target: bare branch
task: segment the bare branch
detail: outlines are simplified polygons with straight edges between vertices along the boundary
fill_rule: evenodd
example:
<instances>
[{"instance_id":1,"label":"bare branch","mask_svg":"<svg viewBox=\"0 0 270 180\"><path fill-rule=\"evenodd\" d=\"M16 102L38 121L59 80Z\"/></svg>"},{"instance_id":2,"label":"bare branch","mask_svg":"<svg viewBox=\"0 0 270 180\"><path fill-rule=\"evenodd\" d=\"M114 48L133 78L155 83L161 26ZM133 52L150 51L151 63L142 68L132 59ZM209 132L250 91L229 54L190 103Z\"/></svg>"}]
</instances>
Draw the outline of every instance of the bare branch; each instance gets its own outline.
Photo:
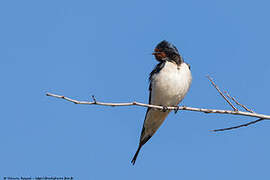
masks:
<instances>
[{"instance_id":1,"label":"bare branch","mask_svg":"<svg viewBox=\"0 0 270 180\"><path fill-rule=\"evenodd\" d=\"M172 107L166 107L166 109L171 110L182 110L200 112L209 113L228 114L235 115L239 115L253 117L265 119L270 119L270 115L266 115L262 114L247 112L240 111L222 110L212 109L200 108L181 106L176 106ZM72 102L76 104L94 105L109 106L113 106L111 107L118 106L137 106L148 107L157 109L162 110L164 110L164 107L162 106L147 104L142 103L134 101L135 102L119 103L111 103L92 101L94 102L86 101L81 101L75 100L61 95L51 94L53 93L48 93L45 95L49 96L66 100L67 101Z\"/></svg>"},{"instance_id":2,"label":"bare branch","mask_svg":"<svg viewBox=\"0 0 270 180\"><path fill-rule=\"evenodd\" d=\"M254 124L261 121L262 121L266 119L261 118L259 119L258 119L254 121L252 121L248 123L243 124L236 126L225 128L212 130L210 131L216 132L230 130L239 128L248 126L252 124Z\"/></svg>"},{"instance_id":3,"label":"bare branch","mask_svg":"<svg viewBox=\"0 0 270 180\"><path fill-rule=\"evenodd\" d=\"M236 126L225 128L212 130L213 132L217 132L235 129L248 126L264 120L268 120L270 119L270 115L259 114L249 109L245 106L244 105L239 103L236 99L228 94L228 92L224 91L225 95L223 94L219 88L214 82L210 76L207 76L211 83L219 93L234 110L235 111L227 110L208 109L204 108L196 108L192 107L180 106L166 107L157 105L147 104L142 103L134 101L135 102L119 103L115 103L97 102L97 101L94 95L92 95L92 102L90 101L80 101L73 99L60 95L50 93L46 93L47 96L63 99L67 101L72 102L76 104L95 105L106 106L113 106L111 107L120 106L139 106L153 108L164 111L165 109L168 110L173 110L176 112L175 113L179 110L193 111L197 112L212 113L225 114L238 115L245 116L261 118L254 121ZM247 112L239 111L226 97L226 96L240 106L249 112Z\"/></svg>"},{"instance_id":4,"label":"bare branch","mask_svg":"<svg viewBox=\"0 0 270 180\"><path fill-rule=\"evenodd\" d=\"M207 77L210 81L211 83L219 93L227 102L234 110L234 111L238 111L238 110L226 97L221 91L219 88L214 82L210 76L207 76Z\"/></svg>"},{"instance_id":5,"label":"bare branch","mask_svg":"<svg viewBox=\"0 0 270 180\"><path fill-rule=\"evenodd\" d=\"M252 110L247 108L247 107L242 104L241 104L233 97L228 94L229 93L225 91L224 93L225 93L228 98L232 99L235 103L243 108L247 111L253 113L255 112L253 111Z\"/></svg>"}]
</instances>

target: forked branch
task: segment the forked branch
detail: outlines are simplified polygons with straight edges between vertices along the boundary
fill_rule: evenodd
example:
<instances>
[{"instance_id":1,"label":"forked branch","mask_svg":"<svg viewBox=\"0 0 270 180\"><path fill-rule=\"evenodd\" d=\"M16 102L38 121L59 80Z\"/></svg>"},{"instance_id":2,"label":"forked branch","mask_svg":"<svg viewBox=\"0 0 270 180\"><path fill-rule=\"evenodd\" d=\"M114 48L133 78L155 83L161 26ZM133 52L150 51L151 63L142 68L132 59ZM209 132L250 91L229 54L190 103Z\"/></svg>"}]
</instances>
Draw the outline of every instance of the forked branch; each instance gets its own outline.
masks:
<instances>
[{"instance_id":1,"label":"forked branch","mask_svg":"<svg viewBox=\"0 0 270 180\"><path fill-rule=\"evenodd\" d=\"M259 118L259 119L240 125L227 128L212 130L214 132L229 130L230 130L251 125L264 120L268 120L270 119L270 115L260 114L254 112L247 108L243 105L239 103L236 99L232 97L227 93L226 93L228 98L226 98L226 97L214 82L212 78L209 76L207 76L211 83L216 89L220 94L233 109L233 111L231 110L225 110L213 109L201 108L182 106L167 107L164 109L177 111L180 110L208 113L227 114L245 116L254 117ZM63 99L70 102L77 104L92 105L109 106L113 107L118 106L138 106L154 108L160 110L164 110L163 106L148 104L137 102L136 101L130 102L121 103L101 102L97 101L95 97L93 95L92 97L92 101L81 101L77 100L61 95L54 94L50 93L46 93L47 96ZM247 111L239 111L229 100L229 99L234 100L232 101L246 110Z\"/></svg>"}]
</instances>

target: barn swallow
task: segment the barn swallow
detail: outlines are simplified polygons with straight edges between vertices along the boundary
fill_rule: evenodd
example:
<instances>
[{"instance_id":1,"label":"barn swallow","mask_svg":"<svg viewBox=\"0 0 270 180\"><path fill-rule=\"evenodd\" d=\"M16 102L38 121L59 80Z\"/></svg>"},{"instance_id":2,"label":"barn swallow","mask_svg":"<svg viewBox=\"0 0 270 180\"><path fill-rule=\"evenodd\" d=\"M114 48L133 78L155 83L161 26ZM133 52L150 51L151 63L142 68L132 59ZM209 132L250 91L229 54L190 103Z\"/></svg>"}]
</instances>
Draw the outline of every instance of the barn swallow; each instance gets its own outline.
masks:
<instances>
[{"instance_id":1,"label":"barn swallow","mask_svg":"<svg viewBox=\"0 0 270 180\"><path fill-rule=\"evenodd\" d=\"M176 106L182 101L189 89L191 84L192 78L190 67L187 63L185 63L182 57L179 53L176 47L172 44L164 40L157 45L154 50L153 54L158 62L159 62L154 69L150 74L149 80L150 84L149 89L150 93L149 98L149 104L164 106L163 110L159 110L154 108L148 108L146 114L143 126L141 133L139 145L137 150L131 162L134 165L140 150L145 143L150 139L161 125L170 112L171 111L165 108L171 106Z\"/></svg>"}]
</instances>

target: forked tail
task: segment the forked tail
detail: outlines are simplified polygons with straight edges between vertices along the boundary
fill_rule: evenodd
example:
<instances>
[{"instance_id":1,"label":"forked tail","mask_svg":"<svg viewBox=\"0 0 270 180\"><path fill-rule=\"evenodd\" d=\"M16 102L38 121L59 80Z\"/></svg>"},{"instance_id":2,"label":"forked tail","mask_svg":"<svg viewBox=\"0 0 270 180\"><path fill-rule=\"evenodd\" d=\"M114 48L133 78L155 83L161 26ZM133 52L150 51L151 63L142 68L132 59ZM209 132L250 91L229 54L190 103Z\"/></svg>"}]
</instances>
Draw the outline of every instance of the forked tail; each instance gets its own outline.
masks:
<instances>
[{"instance_id":1,"label":"forked tail","mask_svg":"<svg viewBox=\"0 0 270 180\"><path fill-rule=\"evenodd\" d=\"M135 164L137 157L142 146L141 144L140 144L131 162L133 165Z\"/></svg>"}]
</instances>

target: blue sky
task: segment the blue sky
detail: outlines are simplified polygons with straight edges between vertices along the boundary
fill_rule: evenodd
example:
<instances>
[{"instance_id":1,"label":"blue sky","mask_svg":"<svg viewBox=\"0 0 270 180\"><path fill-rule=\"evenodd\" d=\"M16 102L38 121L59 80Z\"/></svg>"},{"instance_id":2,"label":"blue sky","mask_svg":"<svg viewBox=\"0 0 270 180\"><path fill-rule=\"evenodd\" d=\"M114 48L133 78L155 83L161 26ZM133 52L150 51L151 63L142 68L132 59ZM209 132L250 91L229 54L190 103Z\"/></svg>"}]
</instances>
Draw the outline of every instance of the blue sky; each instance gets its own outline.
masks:
<instances>
[{"instance_id":1,"label":"blue sky","mask_svg":"<svg viewBox=\"0 0 270 180\"><path fill-rule=\"evenodd\" d=\"M208 130L241 124L255 119L244 117L186 112L172 113L156 134L143 148L134 167L130 162L137 147L146 109L141 107L109 107L78 105L44 96L46 92L64 95L81 100L89 100L93 93L98 101L117 102L139 101L148 103L148 75L157 63L151 53L158 42L165 39L176 45L186 62L190 63L193 76L192 86L182 105L197 107L224 109L231 109L206 79L206 75L211 75L222 89L227 90L241 102L259 113L270 114L269 108L270 28L270 2L265 0L250 1L238 0L217 1L212 0L164 1L126 1L122 0L108 1L0 1L0 76L1 82L0 147L0 176L72 176L76 179L214 179L224 180L231 179L269 179L270 144L268 139L270 124L266 121L241 129L219 133L213 133Z\"/></svg>"}]
</instances>

